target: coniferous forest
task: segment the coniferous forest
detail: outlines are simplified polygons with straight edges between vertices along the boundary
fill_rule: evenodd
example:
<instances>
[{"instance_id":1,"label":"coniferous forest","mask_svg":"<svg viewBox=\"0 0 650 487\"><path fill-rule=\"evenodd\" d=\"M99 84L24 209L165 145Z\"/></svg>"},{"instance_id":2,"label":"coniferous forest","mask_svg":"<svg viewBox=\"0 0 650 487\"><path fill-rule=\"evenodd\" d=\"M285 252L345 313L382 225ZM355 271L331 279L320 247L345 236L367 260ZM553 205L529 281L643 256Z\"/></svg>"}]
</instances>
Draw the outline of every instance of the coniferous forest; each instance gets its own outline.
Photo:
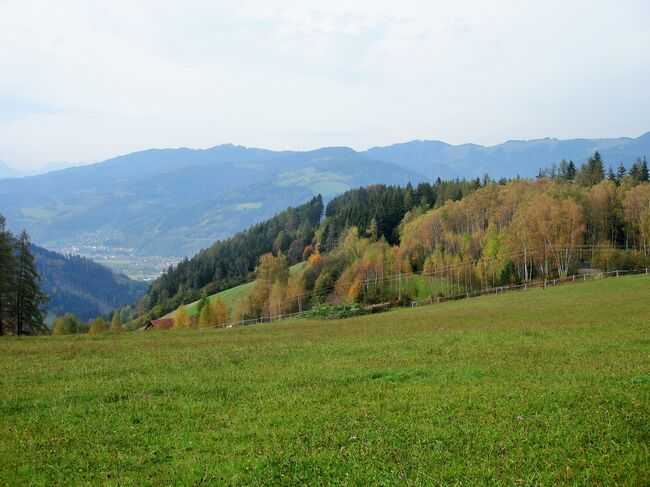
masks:
<instances>
[{"instance_id":1,"label":"coniferous forest","mask_svg":"<svg viewBox=\"0 0 650 487\"><path fill-rule=\"evenodd\" d=\"M284 253L291 264L301 261L305 246L309 244L320 221L323 210L323 200L318 196L297 208L290 208L270 219L255 225L229 239L217 242L210 247L201 251L190 259L185 259L176 266L167 270L162 276L152 283L146 296L137 303L134 312L148 320L159 317L183 304L199 299L202 289L210 294L232 287L252 279L259 257L269 252Z\"/></svg>"}]
</instances>

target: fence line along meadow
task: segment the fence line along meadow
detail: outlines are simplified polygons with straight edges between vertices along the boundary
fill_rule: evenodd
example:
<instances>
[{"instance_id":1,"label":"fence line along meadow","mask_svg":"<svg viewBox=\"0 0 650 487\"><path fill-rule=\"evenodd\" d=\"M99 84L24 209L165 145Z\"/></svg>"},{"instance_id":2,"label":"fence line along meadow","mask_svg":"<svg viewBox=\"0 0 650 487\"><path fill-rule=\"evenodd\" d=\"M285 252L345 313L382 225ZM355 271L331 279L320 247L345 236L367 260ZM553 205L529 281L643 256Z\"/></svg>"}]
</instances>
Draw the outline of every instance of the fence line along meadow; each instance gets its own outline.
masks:
<instances>
[{"instance_id":1,"label":"fence line along meadow","mask_svg":"<svg viewBox=\"0 0 650 487\"><path fill-rule=\"evenodd\" d=\"M398 301L373 304L360 308L360 311L372 311L378 309L387 309L397 307L416 307L441 303L447 301L452 301L485 295L497 294L505 292L525 290L535 288L544 288L559 285L590 281L613 277L617 278L626 275L650 275L649 268L628 270L617 270L605 272L595 272L578 274L552 279L542 279L519 284L500 286L479 290L468 291L449 296L438 296L418 301L409 301L404 305L400 305ZM209 328L230 328L255 324L272 322L290 318L302 317L309 314L310 310L304 311L229 322L213 326ZM406 278L426 274L421 272L408 273ZM391 276L391 279L404 279L405 275L398 276Z\"/></svg>"}]
</instances>

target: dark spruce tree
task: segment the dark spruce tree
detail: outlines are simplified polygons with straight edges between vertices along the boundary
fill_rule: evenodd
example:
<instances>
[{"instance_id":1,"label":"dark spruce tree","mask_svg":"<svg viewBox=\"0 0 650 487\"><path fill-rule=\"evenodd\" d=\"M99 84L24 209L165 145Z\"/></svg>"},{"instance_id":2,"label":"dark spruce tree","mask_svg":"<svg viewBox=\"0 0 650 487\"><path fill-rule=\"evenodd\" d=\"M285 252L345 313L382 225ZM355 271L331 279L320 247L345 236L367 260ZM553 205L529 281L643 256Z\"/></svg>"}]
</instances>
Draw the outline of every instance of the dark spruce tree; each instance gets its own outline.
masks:
<instances>
[{"instance_id":1,"label":"dark spruce tree","mask_svg":"<svg viewBox=\"0 0 650 487\"><path fill-rule=\"evenodd\" d=\"M47 301L47 297L41 290L39 284L39 276L35 268L34 259L29 247L30 243L28 234L23 229L16 243L16 257L17 261L13 305L14 334L18 335L43 333L48 330L44 322L44 306Z\"/></svg>"},{"instance_id":2,"label":"dark spruce tree","mask_svg":"<svg viewBox=\"0 0 650 487\"><path fill-rule=\"evenodd\" d=\"M626 175L627 172L625 167L622 162L621 162L618 168L616 176L616 181L619 186L621 182Z\"/></svg>"},{"instance_id":3,"label":"dark spruce tree","mask_svg":"<svg viewBox=\"0 0 650 487\"><path fill-rule=\"evenodd\" d=\"M617 177L612 168L610 164L607 174L607 179L612 182L616 183L617 181Z\"/></svg>"},{"instance_id":4,"label":"dark spruce tree","mask_svg":"<svg viewBox=\"0 0 650 487\"><path fill-rule=\"evenodd\" d=\"M567 180L572 181L575 179L576 175L576 167L573 161L569 159L568 167L567 165L566 178Z\"/></svg>"},{"instance_id":5,"label":"dark spruce tree","mask_svg":"<svg viewBox=\"0 0 650 487\"><path fill-rule=\"evenodd\" d=\"M589 157L586 163L582 165L576 179L583 186L588 187L593 186L601 182L605 176L604 164L601 156L597 150L593 156Z\"/></svg>"},{"instance_id":6,"label":"dark spruce tree","mask_svg":"<svg viewBox=\"0 0 650 487\"><path fill-rule=\"evenodd\" d=\"M13 250L13 238L6 230L4 217L0 214L0 336L10 332L12 328L12 322L10 318L10 311L14 289L14 280L16 272L16 259Z\"/></svg>"},{"instance_id":7,"label":"dark spruce tree","mask_svg":"<svg viewBox=\"0 0 650 487\"><path fill-rule=\"evenodd\" d=\"M632 166L628 174L638 182L648 182L649 178L647 161L644 156L643 160L639 157L637 157Z\"/></svg>"}]
</instances>

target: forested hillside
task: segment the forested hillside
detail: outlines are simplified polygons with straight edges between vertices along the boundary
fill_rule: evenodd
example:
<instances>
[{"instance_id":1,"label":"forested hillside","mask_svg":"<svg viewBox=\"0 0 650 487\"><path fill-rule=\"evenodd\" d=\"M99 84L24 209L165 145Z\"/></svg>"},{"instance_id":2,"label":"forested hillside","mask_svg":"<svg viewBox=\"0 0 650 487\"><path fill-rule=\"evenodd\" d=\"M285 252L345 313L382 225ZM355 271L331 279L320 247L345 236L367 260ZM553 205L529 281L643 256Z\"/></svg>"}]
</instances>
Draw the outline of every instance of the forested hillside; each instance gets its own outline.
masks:
<instances>
[{"instance_id":1,"label":"forested hillside","mask_svg":"<svg viewBox=\"0 0 650 487\"><path fill-rule=\"evenodd\" d=\"M327 200L351 188L376 183L402 184L423 181L424 177L397 165L372 159L351 149L334 147L304 152L278 152L227 145L204 150L178 149L151 150L130 154L94 164L32 177L0 181L0 207L14 229L27 228L36 244L51 248L86 245L133 249L135 255L190 256L220 239L225 239L292 206L297 206L320 194Z\"/></svg>"},{"instance_id":2,"label":"forested hillside","mask_svg":"<svg viewBox=\"0 0 650 487\"><path fill-rule=\"evenodd\" d=\"M442 296L457 296L467 292L540 279L563 278L578 270L579 266L594 267L601 270L645 268L650 265L650 186L646 161L637 161L631 175L610 174L607 180L602 157L597 153L575 172L556 173L554 177L486 184L457 201L450 199L437 208L429 209L429 202L423 199L420 206L406 213L398 228L398 236L378 230L377 220L361 225L344 225L336 246L327 252L319 252L321 233L301 275L289 276L282 256L269 255L260 260L256 282L247 299L243 301L235 319L250 319L280 315L306 309L317 304L367 304ZM367 198L370 189L358 193L361 199ZM329 218L336 219L334 207Z\"/></svg>"},{"instance_id":3,"label":"forested hillside","mask_svg":"<svg viewBox=\"0 0 650 487\"><path fill-rule=\"evenodd\" d=\"M646 265L648 240L643 203L648 186L647 161L638 158L629 170L608 171L598 151L580 167L568 160L541 171L537 179L492 180L488 177L471 180L439 181L402 187L378 185L348 191L329 202L322 218L323 204L320 197L303 206L290 209L227 240L221 241L173 267L153 283L147 295L130 314L143 322L163 316L181 305L258 278L231 318L246 319L301 310L317 304L371 303L457 293L506 283L527 282L538 277L565 276L579 265L627 268ZM287 268L302 260L308 261L299 273L290 274ZM395 281L394 277L414 273L422 274L418 278Z\"/></svg>"},{"instance_id":4,"label":"forested hillside","mask_svg":"<svg viewBox=\"0 0 650 487\"><path fill-rule=\"evenodd\" d=\"M237 285L252 279L252 274L261 256L268 252L285 253L289 263L299 262L302 258L304 248L310 243L314 232L320 221L323 211L323 201L320 195L307 203L295 208L290 208L268 220L258 224L224 241L218 241L208 248L201 251L190 259L185 259L152 283L146 296L137 304L136 311L140 316L145 315L146 319L157 318L174 309L180 304L189 303L199 298L202 290L211 294Z\"/></svg>"},{"instance_id":5,"label":"forested hillside","mask_svg":"<svg viewBox=\"0 0 650 487\"><path fill-rule=\"evenodd\" d=\"M123 275L114 273L107 268L89 259L75 255L66 256L37 246L32 245L31 250L34 256L37 269L41 279L41 286L49 298L47 305L48 311L55 314L73 313L82 321L86 321L99 315L131 303L143 296L147 289L148 285L142 282L132 280Z\"/></svg>"},{"instance_id":6,"label":"forested hillside","mask_svg":"<svg viewBox=\"0 0 650 487\"><path fill-rule=\"evenodd\" d=\"M153 283L148 294L131 313L147 320L159 317L175 309L181 304L186 304L196 300L204 293L209 295L254 279L254 272L260 258L267 253L282 254L283 262L290 266L310 255L314 250L313 243L318 242L318 251L323 251L327 246L334 247L340 235L351 226L368 227L368 231L390 236L395 235L405 215L413 211L418 214L428 207L442 204L446 199L456 200L481 186L479 179L471 181L459 180L448 182L439 181L434 184L422 183L415 188L408 184L404 187L379 185L349 191L329 202L325 214L325 218L321 221L323 214L322 198L316 198L309 203L295 209L290 209L227 240L217 242L210 248L200 252L191 259L186 259L167 272Z\"/></svg>"},{"instance_id":7,"label":"forested hillside","mask_svg":"<svg viewBox=\"0 0 650 487\"><path fill-rule=\"evenodd\" d=\"M344 230L352 226L366 230L376 238L383 237L390 243L397 243L399 239L399 226L405 214L415 208L420 211L439 206L447 200L458 200L481 186L481 180L468 180L444 181L438 180L435 184L419 183L415 189L410 183L406 187L377 185L351 190L332 200L327 206L324 220L319 229L318 240L322 250L333 248Z\"/></svg>"}]
</instances>

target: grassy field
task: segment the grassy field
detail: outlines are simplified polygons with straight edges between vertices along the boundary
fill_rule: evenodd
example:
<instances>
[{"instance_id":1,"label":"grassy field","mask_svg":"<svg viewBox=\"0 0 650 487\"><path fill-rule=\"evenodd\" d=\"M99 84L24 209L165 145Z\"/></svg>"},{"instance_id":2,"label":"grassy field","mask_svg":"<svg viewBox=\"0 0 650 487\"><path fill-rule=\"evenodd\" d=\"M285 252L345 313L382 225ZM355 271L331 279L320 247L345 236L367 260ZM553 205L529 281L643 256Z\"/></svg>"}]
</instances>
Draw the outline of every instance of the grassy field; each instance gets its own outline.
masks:
<instances>
[{"instance_id":1,"label":"grassy field","mask_svg":"<svg viewBox=\"0 0 650 487\"><path fill-rule=\"evenodd\" d=\"M149 484L182 485L259 484L425 485L450 483L467 485L604 484L648 485L650 478L650 276L636 276L490 296L337 321L292 321L225 330L154 331L87 336L0 339L0 484Z\"/></svg>"}]
</instances>

